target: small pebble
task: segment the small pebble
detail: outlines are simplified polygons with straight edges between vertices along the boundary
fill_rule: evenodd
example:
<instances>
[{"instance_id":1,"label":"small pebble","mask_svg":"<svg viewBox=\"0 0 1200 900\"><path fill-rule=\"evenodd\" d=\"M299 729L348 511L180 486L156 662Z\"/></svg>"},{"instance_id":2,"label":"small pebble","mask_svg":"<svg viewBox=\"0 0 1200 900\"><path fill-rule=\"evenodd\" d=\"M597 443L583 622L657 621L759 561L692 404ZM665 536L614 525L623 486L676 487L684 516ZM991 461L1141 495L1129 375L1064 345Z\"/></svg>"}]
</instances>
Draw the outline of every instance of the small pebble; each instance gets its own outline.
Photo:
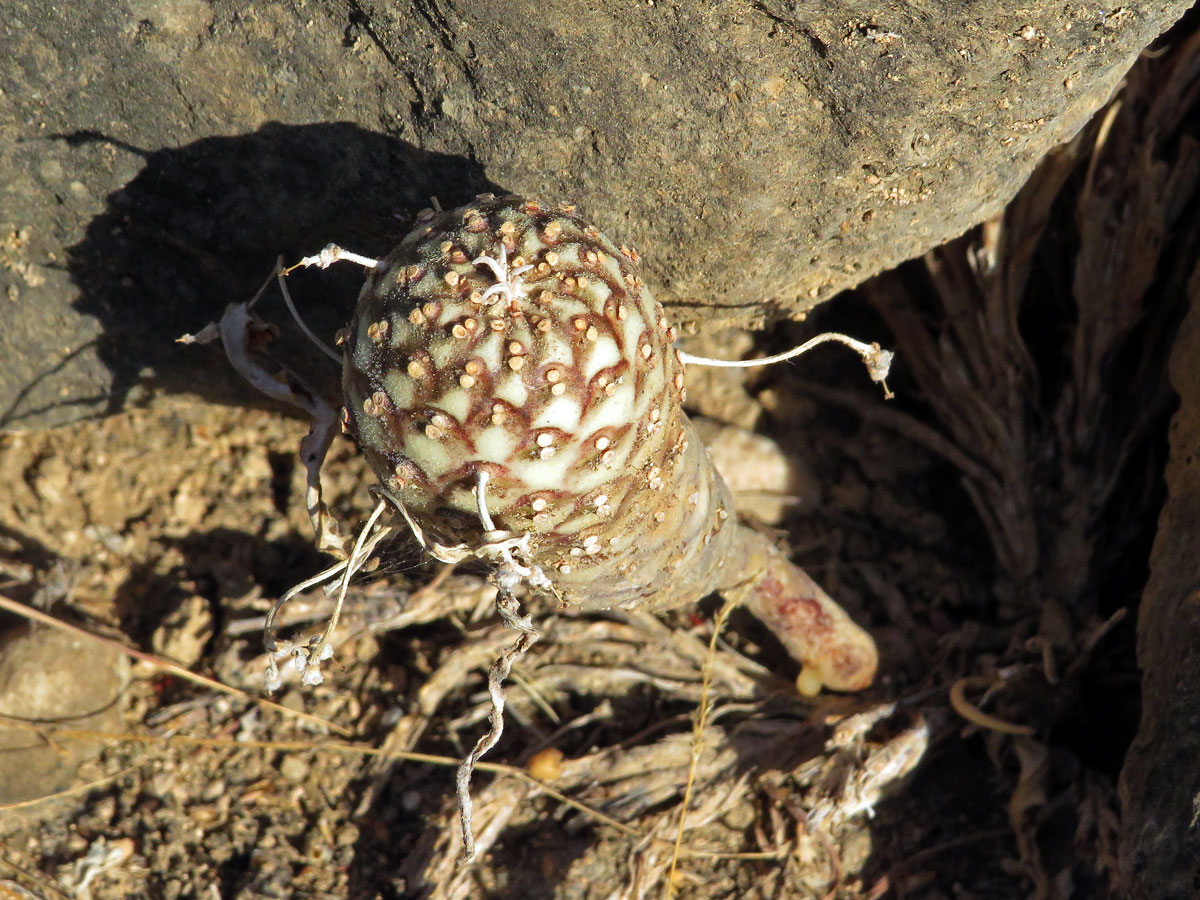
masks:
<instances>
[{"instance_id":1,"label":"small pebble","mask_svg":"<svg viewBox=\"0 0 1200 900\"><path fill-rule=\"evenodd\" d=\"M294 755L287 755L282 760L279 767L279 771L283 778L292 783L300 783L306 779L310 771L308 763L298 756Z\"/></svg>"},{"instance_id":2,"label":"small pebble","mask_svg":"<svg viewBox=\"0 0 1200 900\"><path fill-rule=\"evenodd\" d=\"M559 748L549 747L534 754L527 763L527 771L532 777L540 781L554 781L562 776L562 762L564 758L563 752Z\"/></svg>"}]
</instances>

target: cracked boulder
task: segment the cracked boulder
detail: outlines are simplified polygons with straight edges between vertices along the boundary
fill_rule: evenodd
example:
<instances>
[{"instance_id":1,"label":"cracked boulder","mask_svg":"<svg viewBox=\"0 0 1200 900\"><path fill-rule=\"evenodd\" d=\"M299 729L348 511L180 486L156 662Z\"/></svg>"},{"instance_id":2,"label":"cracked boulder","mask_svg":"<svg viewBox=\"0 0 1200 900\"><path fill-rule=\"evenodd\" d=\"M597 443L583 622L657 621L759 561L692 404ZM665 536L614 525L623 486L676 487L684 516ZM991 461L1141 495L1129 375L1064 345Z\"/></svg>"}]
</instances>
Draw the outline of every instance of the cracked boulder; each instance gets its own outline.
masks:
<instances>
[{"instance_id":1,"label":"cracked boulder","mask_svg":"<svg viewBox=\"0 0 1200 900\"><path fill-rule=\"evenodd\" d=\"M287 4L222 0L128 0L121 4L45 4L14 0L0 22L0 328L7 354L0 376L0 430L39 427L113 411L159 390L242 404L246 393L213 353L171 342L217 317L226 303L253 295L280 253L293 261L333 240L374 256L385 253L433 198L449 209L483 190L573 201L608 233L642 251L648 281L686 333L801 317L823 300L964 230L1003 207L1047 149L1071 136L1110 95L1135 57L1191 5L1179 0L1120 6L1032 2L1019 10L994 0L942 3L765 0L621 5L513 0L502 8L485 0ZM361 275L335 271L295 279L296 298L315 327L327 335L349 317ZM297 340L286 357L332 387L337 375ZM263 314L286 320L275 298Z\"/></svg>"}]
</instances>

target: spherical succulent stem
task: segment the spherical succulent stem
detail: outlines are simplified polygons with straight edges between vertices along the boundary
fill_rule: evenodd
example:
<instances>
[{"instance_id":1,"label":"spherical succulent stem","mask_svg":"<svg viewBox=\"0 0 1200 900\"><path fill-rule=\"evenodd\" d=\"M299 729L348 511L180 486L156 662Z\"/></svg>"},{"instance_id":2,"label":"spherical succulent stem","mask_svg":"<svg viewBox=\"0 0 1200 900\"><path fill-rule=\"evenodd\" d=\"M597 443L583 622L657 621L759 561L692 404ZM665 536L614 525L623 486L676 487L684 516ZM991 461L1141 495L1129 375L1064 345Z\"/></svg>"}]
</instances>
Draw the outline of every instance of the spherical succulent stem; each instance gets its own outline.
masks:
<instances>
[{"instance_id":1,"label":"spherical succulent stem","mask_svg":"<svg viewBox=\"0 0 1200 900\"><path fill-rule=\"evenodd\" d=\"M345 345L346 426L356 435L382 486L426 544L444 559L465 554L490 558L514 579L535 571L564 602L585 608L667 609L691 603L714 591L731 591L775 629L789 651L810 663L828 687L857 690L870 682L876 665L871 638L763 536L737 522L730 496L682 408L684 371L667 318L639 275L637 253L616 245L569 207L553 208L517 197L484 197L463 208L424 214L415 231L381 261L353 259L369 271ZM882 380L891 354L841 335L823 335L808 344L837 339L860 351ZM339 248L305 260L318 265L349 256Z\"/></svg>"},{"instance_id":2,"label":"spherical succulent stem","mask_svg":"<svg viewBox=\"0 0 1200 900\"><path fill-rule=\"evenodd\" d=\"M512 593L521 582L582 608L670 609L720 590L761 618L804 665L804 691L864 689L874 677L878 658L871 637L761 534L737 522L730 494L683 410L684 370L673 327L639 275L637 252L616 245L567 206L549 207L522 198L482 195L469 207L421 214L417 229L381 260L330 246L287 270L348 260L369 272L343 345L343 429L356 437L380 482L379 491L403 517L423 546L445 562L476 558L492 563L501 617L520 635L488 672L492 724L459 769L457 784L467 859L473 854L469 784L476 761L497 743L503 728L503 680L539 635ZM273 395L311 409L322 426L310 436L308 506L322 543L345 553L320 496L319 467L333 429L320 404L301 393L286 391L252 366L249 375ZM345 562L324 573L341 577L341 592L381 532L370 533L384 506L381 502ZM328 655L333 624L310 646L295 649L309 683L319 679L319 662ZM885 378L891 354L840 335L825 336L858 348L878 382ZM242 320L226 312L221 336L235 333L235 351L249 346Z\"/></svg>"}]
</instances>

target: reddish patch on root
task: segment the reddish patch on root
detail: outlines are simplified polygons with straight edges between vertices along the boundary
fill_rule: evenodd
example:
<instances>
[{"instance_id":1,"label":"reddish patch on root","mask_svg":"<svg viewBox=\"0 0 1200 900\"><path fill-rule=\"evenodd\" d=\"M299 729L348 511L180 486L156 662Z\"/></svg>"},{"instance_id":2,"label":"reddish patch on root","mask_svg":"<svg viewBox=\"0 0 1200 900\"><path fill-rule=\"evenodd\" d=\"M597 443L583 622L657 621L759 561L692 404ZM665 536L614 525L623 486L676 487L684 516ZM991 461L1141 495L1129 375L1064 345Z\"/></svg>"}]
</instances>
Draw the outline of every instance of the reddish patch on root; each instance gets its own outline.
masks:
<instances>
[{"instance_id":1,"label":"reddish patch on root","mask_svg":"<svg viewBox=\"0 0 1200 900\"><path fill-rule=\"evenodd\" d=\"M869 635L851 620L839 606L805 573L775 551L768 553L767 572L752 585L744 599L745 606L767 625L793 657L818 671L824 685L835 690L860 690L872 683L877 667L877 651Z\"/></svg>"},{"instance_id":2,"label":"reddish patch on root","mask_svg":"<svg viewBox=\"0 0 1200 900\"><path fill-rule=\"evenodd\" d=\"M790 630L803 629L811 634L832 631L834 624L818 599L813 596L788 592L784 584L776 578L768 576L760 581L758 587L764 612L777 618L782 626Z\"/></svg>"}]
</instances>

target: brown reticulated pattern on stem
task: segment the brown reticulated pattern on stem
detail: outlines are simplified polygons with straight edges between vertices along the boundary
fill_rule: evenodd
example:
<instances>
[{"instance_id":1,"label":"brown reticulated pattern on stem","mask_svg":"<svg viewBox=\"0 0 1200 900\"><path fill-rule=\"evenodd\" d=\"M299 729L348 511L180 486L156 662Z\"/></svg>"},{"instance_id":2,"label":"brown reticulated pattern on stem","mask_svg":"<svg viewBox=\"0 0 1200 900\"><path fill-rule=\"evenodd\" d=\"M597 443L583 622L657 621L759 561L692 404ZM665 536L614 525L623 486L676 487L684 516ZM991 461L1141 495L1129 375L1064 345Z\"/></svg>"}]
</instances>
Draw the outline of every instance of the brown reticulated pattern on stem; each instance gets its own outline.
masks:
<instances>
[{"instance_id":1,"label":"brown reticulated pattern on stem","mask_svg":"<svg viewBox=\"0 0 1200 900\"><path fill-rule=\"evenodd\" d=\"M485 539L474 492L480 471L489 474L485 497L496 529L531 536L529 563L540 566L567 602L583 607L667 608L693 601L712 590L715 572L728 564L734 528L722 528L732 507L727 490L708 462L705 449L682 410L683 370L672 345L676 334L639 275L637 252L616 245L567 206L551 207L517 197L484 197L466 207L422 216L416 229L373 270L360 296L345 348L344 386L347 420L385 490L401 502L429 537L441 543L477 545Z\"/></svg>"}]
</instances>

